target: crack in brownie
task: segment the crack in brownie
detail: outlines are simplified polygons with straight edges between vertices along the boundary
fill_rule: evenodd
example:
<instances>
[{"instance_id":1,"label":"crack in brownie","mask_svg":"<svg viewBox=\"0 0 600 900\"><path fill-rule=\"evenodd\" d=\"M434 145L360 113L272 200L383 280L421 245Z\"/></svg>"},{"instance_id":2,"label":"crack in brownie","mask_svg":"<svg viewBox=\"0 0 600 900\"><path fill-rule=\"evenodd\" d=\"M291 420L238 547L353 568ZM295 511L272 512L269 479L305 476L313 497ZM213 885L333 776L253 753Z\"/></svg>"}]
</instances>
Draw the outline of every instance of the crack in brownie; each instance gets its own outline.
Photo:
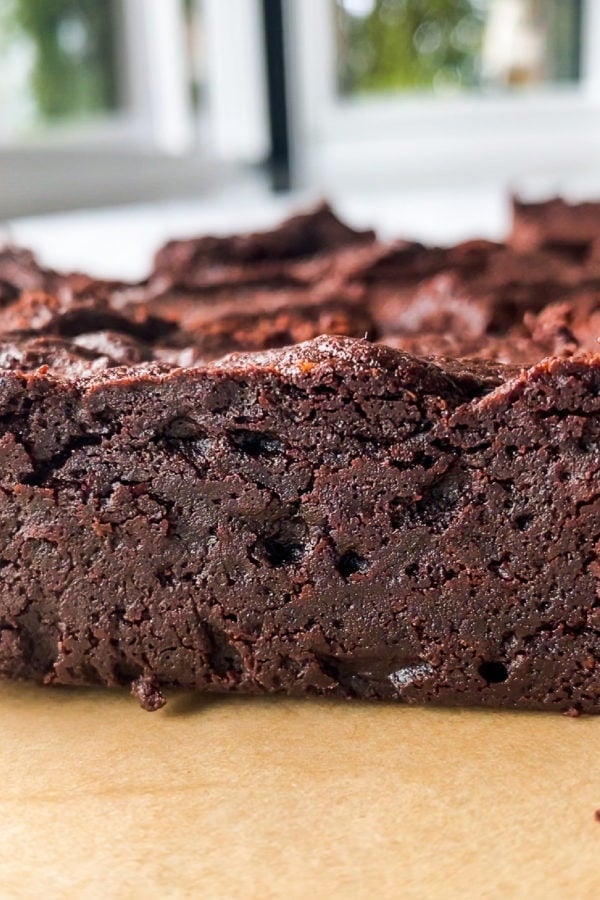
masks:
<instances>
[{"instance_id":1,"label":"crack in brownie","mask_svg":"<svg viewBox=\"0 0 600 900\"><path fill-rule=\"evenodd\" d=\"M129 685L144 709L158 709L169 687L598 713L600 704L600 356L594 352L600 328L600 281L596 281L593 251L564 252L553 237L522 247L474 240L451 248L428 248L411 241L381 246L370 232L353 232L324 205L263 234L172 242L157 254L155 269L143 283L130 285L44 270L28 252L9 249L0 254L0 554L0 675L52 684Z\"/></svg>"}]
</instances>

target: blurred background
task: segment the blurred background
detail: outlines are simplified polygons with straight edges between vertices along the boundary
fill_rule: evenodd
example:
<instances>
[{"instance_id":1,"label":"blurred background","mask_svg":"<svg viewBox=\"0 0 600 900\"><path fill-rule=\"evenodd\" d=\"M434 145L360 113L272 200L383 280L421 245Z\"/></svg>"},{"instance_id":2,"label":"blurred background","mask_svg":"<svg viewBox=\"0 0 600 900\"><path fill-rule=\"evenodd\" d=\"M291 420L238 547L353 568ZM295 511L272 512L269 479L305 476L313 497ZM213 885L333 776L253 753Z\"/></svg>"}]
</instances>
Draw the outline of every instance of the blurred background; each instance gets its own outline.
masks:
<instances>
[{"instance_id":1,"label":"blurred background","mask_svg":"<svg viewBox=\"0 0 600 900\"><path fill-rule=\"evenodd\" d=\"M57 263L68 263L75 252L80 265L95 263L98 239L112 248L108 269L140 270L147 246L169 232L259 226L291 206L325 194L356 224L372 221L383 230L434 240L453 240L475 233L497 236L506 226L508 192L519 191L527 196L600 194L600 0L157 0L0 0L0 216L15 237L43 245ZM38 219L39 215L102 207L109 211ZM67 248L65 233L76 246Z\"/></svg>"}]
</instances>

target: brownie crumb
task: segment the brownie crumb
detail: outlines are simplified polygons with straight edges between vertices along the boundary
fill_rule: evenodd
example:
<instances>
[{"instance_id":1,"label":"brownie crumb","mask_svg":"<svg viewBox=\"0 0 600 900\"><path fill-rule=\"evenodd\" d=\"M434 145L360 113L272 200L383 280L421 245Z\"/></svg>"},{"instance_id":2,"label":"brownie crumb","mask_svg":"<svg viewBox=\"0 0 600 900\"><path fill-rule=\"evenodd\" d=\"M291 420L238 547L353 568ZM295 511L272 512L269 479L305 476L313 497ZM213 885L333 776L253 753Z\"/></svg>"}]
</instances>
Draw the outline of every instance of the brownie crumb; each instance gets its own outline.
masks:
<instances>
[{"instance_id":1,"label":"brownie crumb","mask_svg":"<svg viewBox=\"0 0 600 900\"><path fill-rule=\"evenodd\" d=\"M138 700L142 709L150 712L154 712L164 706L167 702L163 693L161 692L155 679L147 676L141 676L132 682L131 687L131 692Z\"/></svg>"}]
</instances>

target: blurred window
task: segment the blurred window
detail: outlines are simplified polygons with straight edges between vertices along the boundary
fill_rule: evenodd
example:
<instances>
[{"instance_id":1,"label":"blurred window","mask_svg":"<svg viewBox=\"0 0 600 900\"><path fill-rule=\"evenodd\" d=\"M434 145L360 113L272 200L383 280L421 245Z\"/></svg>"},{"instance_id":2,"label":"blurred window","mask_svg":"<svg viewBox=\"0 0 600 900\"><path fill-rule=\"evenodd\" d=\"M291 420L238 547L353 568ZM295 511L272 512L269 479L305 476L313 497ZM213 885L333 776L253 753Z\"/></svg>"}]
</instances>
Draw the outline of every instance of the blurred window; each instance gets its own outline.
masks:
<instances>
[{"instance_id":1,"label":"blurred window","mask_svg":"<svg viewBox=\"0 0 600 900\"><path fill-rule=\"evenodd\" d=\"M577 171L600 154L600 55L600 0L283 0L287 99L282 104L291 127L292 159L299 180L328 192L347 187L397 186L452 177L515 180L532 171ZM267 0L0 0L0 216L84 204L120 202L199 190L220 176L263 161L269 152L263 16L278 5Z\"/></svg>"},{"instance_id":2,"label":"blurred window","mask_svg":"<svg viewBox=\"0 0 600 900\"><path fill-rule=\"evenodd\" d=\"M294 43L293 66L297 128L304 179L325 191L343 190L347 187L373 189L478 179L499 179L516 187L523 179L560 177L560 173L591 170L600 152L600 4L600 0L322 0L289 0Z\"/></svg>"},{"instance_id":3,"label":"blurred window","mask_svg":"<svg viewBox=\"0 0 600 900\"><path fill-rule=\"evenodd\" d=\"M58 135L61 139L100 138L104 141L119 139L167 151L179 151L190 139L199 115L203 113L206 90L204 69L203 0L9 0L0 0L0 143L6 145L36 142Z\"/></svg>"},{"instance_id":4,"label":"blurred window","mask_svg":"<svg viewBox=\"0 0 600 900\"><path fill-rule=\"evenodd\" d=\"M440 93L470 90L527 88L578 81L580 69L581 0L334 0L338 93L343 96L424 90Z\"/></svg>"},{"instance_id":5,"label":"blurred window","mask_svg":"<svg viewBox=\"0 0 600 900\"><path fill-rule=\"evenodd\" d=\"M0 9L0 137L6 140L36 134L51 125L100 119L115 112L123 103L118 64L118 12L116 0L42 0L3 0Z\"/></svg>"},{"instance_id":6,"label":"blurred window","mask_svg":"<svg viewBox=\"0 0 600 900\"><path fill-rule=\"evenodd\" d=\"M0 218L49 210L202 193L218 179L264 159L269 147L265 116L261 6L258 0L0 0Z\"/></svg>"}]
</instances>

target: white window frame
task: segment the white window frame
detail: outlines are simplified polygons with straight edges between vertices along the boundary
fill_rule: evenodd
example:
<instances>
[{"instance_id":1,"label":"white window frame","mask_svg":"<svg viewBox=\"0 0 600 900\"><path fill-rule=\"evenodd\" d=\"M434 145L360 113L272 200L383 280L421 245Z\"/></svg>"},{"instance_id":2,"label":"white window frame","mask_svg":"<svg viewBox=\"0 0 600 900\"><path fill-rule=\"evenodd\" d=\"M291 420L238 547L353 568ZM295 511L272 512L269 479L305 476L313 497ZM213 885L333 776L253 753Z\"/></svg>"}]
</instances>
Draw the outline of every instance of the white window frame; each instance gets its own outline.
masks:
<instances>
[{"instance_id":1,"label":"white window frame","mask_svg":"<svg viewBox=\"0 0 600 900\"><path fill-rule=\"evenodd\" d=\"M296 154L300 182L327 191L424 187L447 181L503 181L515 186L537 183L552 190L562 175L596 167L600 151L600 0L584 0L581 57L581 80L575 85L550 87L519 93L473 93L441 98L425 94L388 97L340 98L336 88L335 29L333 3L328 0L287 0L287 33L291 66L291 101L294 110Z\"/></svg>"},{"instance_id":2,"label":"white window frame","mask_svg":"<svg viewBox=\"0 0 600 900\"><path fill-rule=\"evenodd\" d=\"M179 153L189 145L191 137L186 89L185 61L182 51L184 43L184 25L179 0L163 0L159 3L149 3L145 0L122 0L117 21L117 54L121 80L119 87L123 103L117 111L97 115L91 122L49 125L37 136L12 140L0 149L26 150L32 147L103 147L109 145L114 149L144 144L160 151Z\"/></svg>"},{"instance_id":3,"label":"white window frame","mask_svg":"<svg viewBox=\"0 0 600 900\"><path fill-rule=\"evenodd\" d=\"M265 100L260 6L258 0L196 0L202 11L208 103L197 120L194 116L189 90L183 7L180 0L122 0L118 53L122 77L123 109L85 124L50 127L36 138L0 144L0 219L83 206L98 206L197 194L214 187L220 179L230 178L240 165L260 161L267 155L268 135Z\"/></svg>"}]
</instances>

